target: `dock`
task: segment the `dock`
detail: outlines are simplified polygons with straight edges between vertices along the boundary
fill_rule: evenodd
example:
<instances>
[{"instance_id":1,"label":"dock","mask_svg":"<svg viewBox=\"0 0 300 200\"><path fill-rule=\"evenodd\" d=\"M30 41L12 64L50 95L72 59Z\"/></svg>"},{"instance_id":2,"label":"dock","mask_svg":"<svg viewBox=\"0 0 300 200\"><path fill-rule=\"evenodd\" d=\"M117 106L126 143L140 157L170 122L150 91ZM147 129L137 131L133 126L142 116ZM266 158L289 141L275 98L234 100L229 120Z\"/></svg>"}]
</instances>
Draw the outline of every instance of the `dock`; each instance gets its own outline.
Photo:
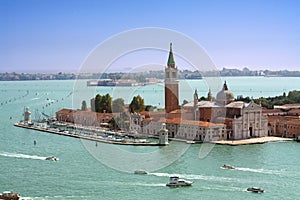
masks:
<instances>
[{"instance_id":1,"label":"dock","mask_svg":"<svg viewBox=\"0 0 300 200\"><path fill-rule=\"evenodd\" d=\"M24 128L38 131L45 132L55 134L65 136L77 138L88 140L105 143L119 145L123 145L142 146L165 146L165 145L157 143L144 142L130 141L122 140L124 141L118 141L103 139L99 137L85 134L78 134L62 132L54 130L48 129L45 127L30 125L19 122L18 122L13 125L17 127Z\"/></svg>"},{"instance_id":2,"label":"dock","mask_svg":"<svg viewBox=\"0 0 300 200\"><path fill-rule=\"evenodd\" d=\"M289 138L277 137L271 136L267 136L265 137L253 138L237 140L226 140L214 141L211 143L222 145L228 145L233 146L242 145L257 144L261 144L269 142L276 142L289 141L293 141L293 139Z\"/></svg>"}]
</instances>

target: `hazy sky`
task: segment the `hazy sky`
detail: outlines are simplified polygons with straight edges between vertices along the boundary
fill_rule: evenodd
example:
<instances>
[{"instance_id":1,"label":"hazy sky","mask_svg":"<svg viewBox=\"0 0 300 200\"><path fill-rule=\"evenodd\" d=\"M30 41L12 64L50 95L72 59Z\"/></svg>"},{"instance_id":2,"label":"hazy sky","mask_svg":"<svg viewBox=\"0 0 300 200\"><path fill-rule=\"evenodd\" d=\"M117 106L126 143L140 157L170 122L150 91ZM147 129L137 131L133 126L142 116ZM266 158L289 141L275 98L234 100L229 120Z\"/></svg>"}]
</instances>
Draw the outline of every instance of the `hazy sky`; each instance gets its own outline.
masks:
<instances>
[{"instance_id":1,"label":"hazy sky","mask_svg":"<svg viewBox=\"0 0 300 200\"><path fill-rule=\"evenodd\" d=\"M275 70L279 69L300 70L300 1L252 0L244 0L210 1L206 0L186 1L166 0L152 1L135 0L119 1L109 0L105 1L77 0L0 0L0 72L57 72L61 71L68 72L72 71L76 72L89 53L99 44L111 36L130 29L146 27L160 27L178 31L192 38L204 48L220 70L224 67L233 68L242 68L246 66L251 69L268 69ZM169 45L170 40L165 43Z\"/></svg>"}]
</instances>

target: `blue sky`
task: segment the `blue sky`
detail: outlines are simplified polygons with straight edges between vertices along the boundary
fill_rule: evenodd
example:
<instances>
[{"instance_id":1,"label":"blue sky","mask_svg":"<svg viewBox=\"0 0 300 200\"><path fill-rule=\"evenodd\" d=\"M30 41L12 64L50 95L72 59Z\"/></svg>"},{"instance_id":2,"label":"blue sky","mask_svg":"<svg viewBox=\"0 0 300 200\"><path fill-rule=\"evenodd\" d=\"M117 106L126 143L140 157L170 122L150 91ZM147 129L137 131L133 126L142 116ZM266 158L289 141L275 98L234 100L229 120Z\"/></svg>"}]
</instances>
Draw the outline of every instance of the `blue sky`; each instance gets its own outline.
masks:
<instances>
[{"instance_id":1,"label":"blue sky","mask_svg":"<svg viewBox=\"0 0 300 200\"><path fill-rule=\"evenodd\" d=\"M111 36L130 29L146 27L160 27L178 31L192 38L205 49L220 70L224 67L233 68L267 69L276 70L281 69L300 70L300 1L268 0L260 1L250 0L236 1L232 0L224 1L209 1L205 0L191 1L157 1L133 0L127 1L57 0L0 0L0 72L76 72L89 53L99 44ZM167 46L170 41L166 41Z\"/></svg>"}]
</instances>

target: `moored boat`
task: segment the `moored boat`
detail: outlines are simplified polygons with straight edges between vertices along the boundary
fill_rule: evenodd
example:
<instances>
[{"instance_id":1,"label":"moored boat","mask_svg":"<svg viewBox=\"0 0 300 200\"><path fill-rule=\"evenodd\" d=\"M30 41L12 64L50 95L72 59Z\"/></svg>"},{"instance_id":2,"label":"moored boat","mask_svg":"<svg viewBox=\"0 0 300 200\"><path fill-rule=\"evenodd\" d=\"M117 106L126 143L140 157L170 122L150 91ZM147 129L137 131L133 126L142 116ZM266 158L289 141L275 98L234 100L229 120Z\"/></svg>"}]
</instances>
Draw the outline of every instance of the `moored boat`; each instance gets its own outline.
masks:
<instances>
[{"instance_id":1,"label":"moored boat","mask_svg":"<svg viewBox=\"0 0 300 200\"><path fill-rule=\"evenodd\" d=\"M246 189L248 190L246 191L257 192L255 193L264 192L264 189L256 187L250 187Z\"/></svg>"},{"instance_id":2,"label":"moored boat","mask_svg":"<svg viewBox=\"0 0 300 200\"><path fill-rule=\"evenodd\" d=\"M169 183L166 184L166 186L171 187L180 187L187 186L191 186L193 182L187 180L181 179L177 176L171 176L170 179Z\"/></svg>"},{"instance_id":3,"label":"moored boat","mask_svg":"<svg viewBox=\"0 0 300 200\"><path fill-rule=\"evenodd\" d=\"M14 193L10 191L5 191L1 194L0 195L0 199L3 200L18 200L20 199L20 195L18 193Z\"/></svg>"}]
</instances>

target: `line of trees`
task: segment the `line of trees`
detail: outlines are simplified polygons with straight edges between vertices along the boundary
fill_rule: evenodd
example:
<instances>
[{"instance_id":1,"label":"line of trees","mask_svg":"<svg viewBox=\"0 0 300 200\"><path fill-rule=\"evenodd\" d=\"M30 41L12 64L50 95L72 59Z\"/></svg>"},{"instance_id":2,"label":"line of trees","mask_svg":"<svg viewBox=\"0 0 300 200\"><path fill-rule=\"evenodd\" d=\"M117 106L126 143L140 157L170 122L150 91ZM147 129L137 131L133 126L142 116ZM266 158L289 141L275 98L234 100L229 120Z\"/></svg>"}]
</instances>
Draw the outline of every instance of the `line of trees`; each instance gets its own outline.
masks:
<instances>
[{"instance_id":1,"label":"line of trees","mask_svg":"<svg viewBox=\"0 0 300 200\"><path fill-rule=\"evenodd\" d=\"M269 97L265 98L266 97L262 97L255 99L253 99L254 102L261 105L263 107L270 109L274 108L274 105L276 105L293 104L300 103L300 91L298 91L294 90L289 92L287 96L285 92L284 91L283 95L273 97ZM248 102L252 101L250 97L246 97L238 96L236 100L241 101Z\"/></svg>"},{"instance_id":2,"label":"line of trees","mask_svg":"<svg viewBox=\"0 0 300 200\"><path fill-rule=\"evenodd\" d=\"M111 96L108 93L104 95L97 94L94 99L93 97L91 100L91 110L95 112L104 113L110 113L114 112L115 113L120 112L124 112L125 106L124 99L120 98L113 100ZM145 106L144 101L144 99L139 95L135 96L134 96L130 104L129 105L129 110L131 113L136 112L141 112L146 110L149 111L154 109L154 107L150 105ZM87 110L87 106L85 101L82 102L81 110Z\"/></svg>"}]
</instances>

